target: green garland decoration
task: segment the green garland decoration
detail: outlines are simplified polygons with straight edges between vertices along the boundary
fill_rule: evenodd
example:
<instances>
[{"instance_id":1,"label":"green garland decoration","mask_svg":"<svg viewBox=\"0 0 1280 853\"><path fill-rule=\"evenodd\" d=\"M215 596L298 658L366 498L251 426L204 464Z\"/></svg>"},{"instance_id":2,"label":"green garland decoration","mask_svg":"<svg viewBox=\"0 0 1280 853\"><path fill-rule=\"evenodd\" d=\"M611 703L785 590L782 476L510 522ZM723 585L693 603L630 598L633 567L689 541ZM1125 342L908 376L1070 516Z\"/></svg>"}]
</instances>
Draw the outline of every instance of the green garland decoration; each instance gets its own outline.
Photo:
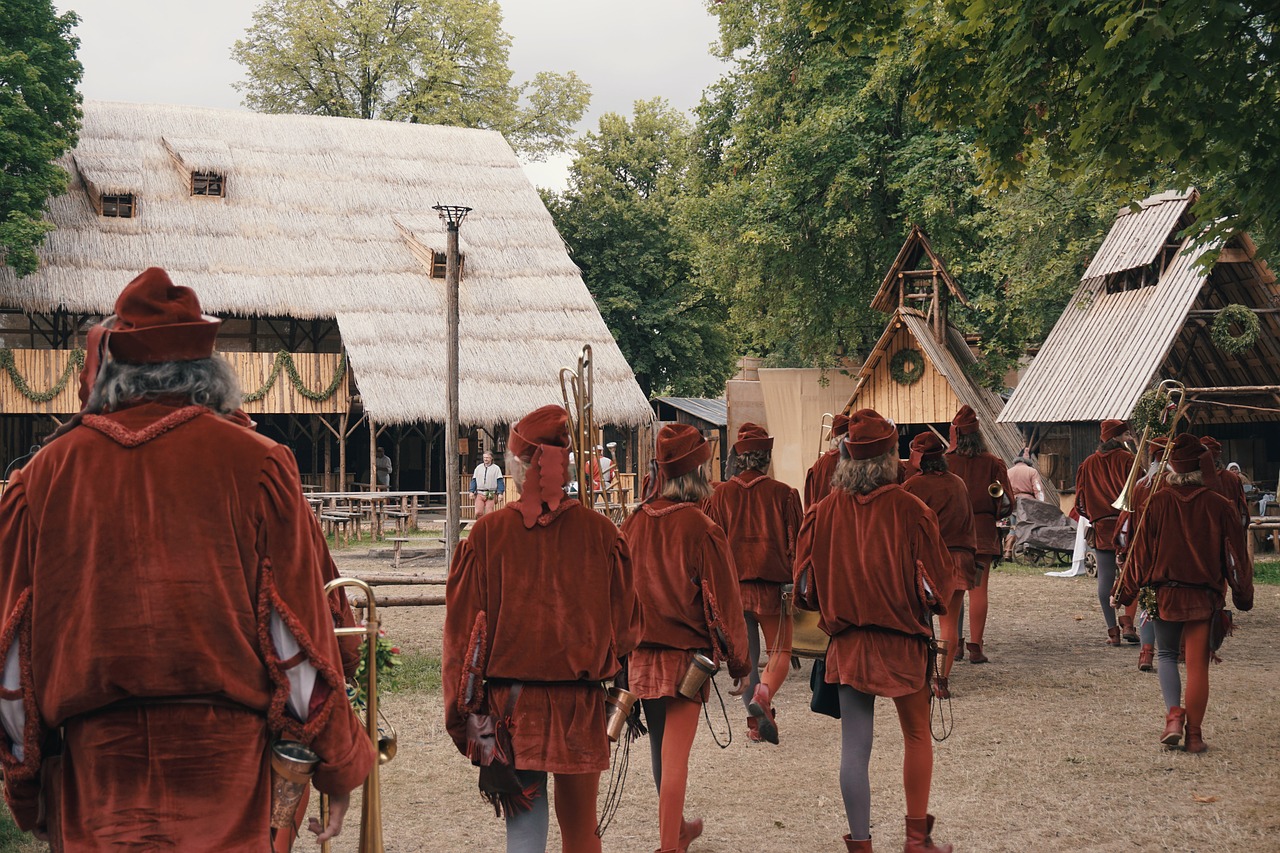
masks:
<instances>
[{"instance_id":1,"label":"green garland decoration","mask_svg":"<svg viewBox=\"0 0 1280 853\"><path fill-rule=\"evenodd\" d=\"M22 396L35 403L48 403L60 395L65 389L73 376L78 375L85 362L85 351L81 349L71 350L65 369L55 384L45 391L34 391L17 369L12 348L1 348L0 353L0 365L8 374L13 384Z\"/></svg>"},{"instance_id":2,"label":"green garland decoration","mask_svg":"<svg viewBox=\"0 0 1280 853\"><path fill-rule=\"evenodd\" d=\"M282 350L277 353L268 379L258 390L245 394L243 398L245 402L256 402L262 400L274 385L282 371L286 373L294 389L306 399L317 402L329 399L336 391L345 377L347 366L347 357L345 352L341 354L334 376L328 386L320 391L312 391L303 384L292 356L288 351Z\"/></svg>"},{"instance_id":3,"label":"green garland decoration","mask_svg":"<svg viewBox=\"0 0 1280 853\"><path fill-rule=\"evenodd\" d=\"M902 385L911 385L917 382L923 377L925 370L925 360L921 352L914 349L909 348L900 350L890 359L890 373L895 382Z\"/></svg>"},{"instance_id":4,"label":"green garland decoration","mask_svg":"<svg viewBox=\"0 0 1280 853\"><path fill-rule=\"evenodd\" d=\"M1239 304L1230 304L1217 312L1210 330L1210 336L1214 344L1225 353L1234 356L1242 354L1255 346L1260 336L1261 324L1257 315L1247 307ZM1241 331L1239 335L1232 334L1232 325L1239 325Z\"/></svg>"},{"instance_id":5,"label":"green garland decoration","mask_svg":"<svg viewBox=\"0 0 1280 853\"><path fill-rule=\"evenodd\" d=\"M1161 418L1169 402L1168 397L1157 389L1151 389L1142 394L1135 405L1129 420L1132 427L1139 434L1145 428L1149 428L1151 436L1158 436L1168 434L1170 422L1162 422Z\"/></svg>"}]
</instances>

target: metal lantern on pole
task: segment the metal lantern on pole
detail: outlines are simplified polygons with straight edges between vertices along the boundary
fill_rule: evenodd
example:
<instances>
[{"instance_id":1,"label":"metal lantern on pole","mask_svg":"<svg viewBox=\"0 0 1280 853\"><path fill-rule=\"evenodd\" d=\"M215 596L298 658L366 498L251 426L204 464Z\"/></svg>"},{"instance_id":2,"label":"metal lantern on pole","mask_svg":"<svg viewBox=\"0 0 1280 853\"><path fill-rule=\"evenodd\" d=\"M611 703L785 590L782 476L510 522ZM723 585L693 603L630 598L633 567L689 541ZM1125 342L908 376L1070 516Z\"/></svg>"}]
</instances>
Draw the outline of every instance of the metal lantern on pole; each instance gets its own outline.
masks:
<instances>
[{"instance_id":1,"label":"metal lantern on pole","mask_svg":"<svg viewBox=\"0 0 1280 853\"><path fill-rule=\"evenodd\" d=\"M458 436L459 424L459 291L460 274L459 226L470 211L471 207L436 204L432 209L438 212L447 229L446 266L446 357L447 361L445 441L446 469L446 529L445 533L446 561L450 565L459 540L461 486Z\"/></svg>"}]
</instances>

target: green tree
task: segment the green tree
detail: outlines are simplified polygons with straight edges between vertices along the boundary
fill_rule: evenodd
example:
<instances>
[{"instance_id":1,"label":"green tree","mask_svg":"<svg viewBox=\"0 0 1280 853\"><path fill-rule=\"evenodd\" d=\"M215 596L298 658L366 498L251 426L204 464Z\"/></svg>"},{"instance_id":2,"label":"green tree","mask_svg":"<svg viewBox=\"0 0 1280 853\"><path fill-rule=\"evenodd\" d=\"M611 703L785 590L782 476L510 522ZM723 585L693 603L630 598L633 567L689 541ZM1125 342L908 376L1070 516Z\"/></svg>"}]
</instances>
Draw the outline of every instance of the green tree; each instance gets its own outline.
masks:
<instances>
[{"instance_id":1,"label":"green tree","mask_svg":"<svg viewBox=\"0 0 1280 853\"><path fill-rule=\"evenodd\" d=\"M677 213L687 172L689 127L684 117L660 99L636 102L632 119L611 112L600 119L598 131L587 134L577 145L568 188L562 196L546 196L547 204L606 322L646 393L720 397L735 357L726 332L727 311L716 295L692 282L688 241Z\"/></svg>"},{"instance_id":2,"label":"green tree","mask_svg":"<svg viewBox=\"0 0 1280 853\"><path fill-rule=\"evenodd\" d=\"M943 126L973 128L988 186L999 189L1023 180L1035 151L1043 149L1054 174L1065 182L1085 176L1116 191L1151 180L1175 190L1197 183L1205 191L1195 211L1217 236L1237 228L1250 230L1264 252L1280 247L1280 197L1272 189L1280 180L1280 77L1274 71L1280 55L1280 6L1270 0L1082 0L940 0L922 5L916 0L806 0L805 9L815 29L858 53L905 32L909 35L896 45L908 52L919 73L917 99L926 115Z\"/></svg>"},{"instance_id":3,"label":"green tree","mask_svg":"<svg viewBox=\"0 0 1280 853\"><path fill-rule=\"evenodd\" d=\"M525 84L513 85L508 60L510 38L503 28L498 0L267 0L254 13L253 23L232 51L234 58L245 66L247 79L237 85L250 109L274 113L302 113L451 125L499 130L522 155L536 160L565 149L573 129L589 104L590 87L574 73L540 72Z\"/></svg>"},{"instance_id":4,"label":"green tree","mask_svg":"<svg viewBox=\"0 0 1280 853\"><path fill-rule=\"evenodd\" d=\"M78 20L73 12L57 15L50 0L0 0L0 250L6 263L21 276L32 272L38 267L37 248L52 225L43 219L48 197L65 193L68 176L54 161L75 145L81 117L78 87L83 71L75 56L79 43L72 31Z\"/></svg>"}]
</instances>

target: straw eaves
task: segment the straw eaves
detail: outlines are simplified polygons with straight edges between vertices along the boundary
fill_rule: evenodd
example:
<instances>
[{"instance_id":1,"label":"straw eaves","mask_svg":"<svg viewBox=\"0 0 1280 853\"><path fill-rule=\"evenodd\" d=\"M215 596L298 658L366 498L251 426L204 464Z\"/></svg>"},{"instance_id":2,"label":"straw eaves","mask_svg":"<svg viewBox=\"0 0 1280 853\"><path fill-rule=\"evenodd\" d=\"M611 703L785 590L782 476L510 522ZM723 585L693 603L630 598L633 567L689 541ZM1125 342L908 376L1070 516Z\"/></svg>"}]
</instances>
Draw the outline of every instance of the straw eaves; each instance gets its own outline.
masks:
<instances>
[{"instance_id":1,"label":"straw eaves","mask_svg":"<svg viewBox=\"0 0 1280 853\"><path fill-rule=\"evenodd\" d=\"M459 232L465 272L460 293L460 415L464 423L512 422L539 405L560 400L558 369L575 363L582 344L591 343L595 354L596 416L601 423L636 424L650 419L651 409L568 254L547 210L505 140L497 132L402 123L86 101L80 143L63 162L72 178L69 193L50 202L50 218L56 227L42 248L40 271L18 280L8 268L0 271L0 302L27 310L108 313L123 284L150 264L167 268L175 282L193 287L210 313L337 320L365 407L378 422L443 421L445 414L444 281L429 277L429 253L445 251L446 232L432 204L462 204L473 208ZM97 215L93 193L134 193L139 215L131 220ZM226 175L226 198L191 197L191 170Z\"/></svg>"}]
</instances>

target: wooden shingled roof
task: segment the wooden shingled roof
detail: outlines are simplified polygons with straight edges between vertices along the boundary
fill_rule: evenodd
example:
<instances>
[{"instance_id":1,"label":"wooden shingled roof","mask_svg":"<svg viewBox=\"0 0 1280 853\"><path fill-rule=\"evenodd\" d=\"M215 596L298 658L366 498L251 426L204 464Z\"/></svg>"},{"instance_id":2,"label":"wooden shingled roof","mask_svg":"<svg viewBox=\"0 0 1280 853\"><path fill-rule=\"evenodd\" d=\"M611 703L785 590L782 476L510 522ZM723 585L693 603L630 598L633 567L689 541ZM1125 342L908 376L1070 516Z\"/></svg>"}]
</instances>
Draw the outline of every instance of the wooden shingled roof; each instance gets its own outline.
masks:
<instances>
[{"instance_id":1,"label":"wooden shingled roof","mask_svg":"<svg viewBox=\"0 0 1280 853\"><path fill-rule=\"evenodd\" d=\"M1189 211L1197 196L1194 190L1183 193L1163 193L1144 200L1139 211L1123 209L1088 268L1079 287L1004 408L1001 420L1008 423L1093 421L1129 417L1141 394L1160 379L1173 378L1194 389L1236 389L1199 395L1207 402L1197 407L1196 416L1203 423L1277 418L1238 406L1252 402L1238 389L1280 385L1280 318L1274 313L1261 313L1262 333L1255 348L1236 358L1214 347L1207 331L1214 310L1233 303L1270 310L1280 303L1280 289L1265 263L1255 257L1253 242L1243 233L1227 242L1195 246L1192 237L1179 238L1193 222ZM1208 252L1218 252L1217 262L1208 270L1199 262ZM1214 398L1235 403L1231 406L1210 406L1207 401ZM1264 404L1274 408L1276 401L1264 394Z\"/></svg>"},{"instance_id":2,"label":"wooden shingled roof","mask_svg":"<svg viewBox=\"0 0 1280 853\"><path fill-rule=\"evenodd\" d=\"M867 357L859 373L854 390L843 412L847 415L859 408L870 406L899 424L944 423L950 420L961 405L968 404L979 417L981 433L990 451L1009 463L1018 456L1025 442L1016 425L999 421L1003 403L998 395L974 382L967 371L976 360L961 334L954 327L948 327L946 342L941 344L936 338L929 320L923 313L911 308L900 308L895 310L882 335ZM894 352L908 342L917 346L926 360L925 375L916 383L906 386L897 384L889 374L889 362ZM1059 496L1048 478L1043 478L1047 501L1056 502Z\"/></svg>"}]
</instances>

